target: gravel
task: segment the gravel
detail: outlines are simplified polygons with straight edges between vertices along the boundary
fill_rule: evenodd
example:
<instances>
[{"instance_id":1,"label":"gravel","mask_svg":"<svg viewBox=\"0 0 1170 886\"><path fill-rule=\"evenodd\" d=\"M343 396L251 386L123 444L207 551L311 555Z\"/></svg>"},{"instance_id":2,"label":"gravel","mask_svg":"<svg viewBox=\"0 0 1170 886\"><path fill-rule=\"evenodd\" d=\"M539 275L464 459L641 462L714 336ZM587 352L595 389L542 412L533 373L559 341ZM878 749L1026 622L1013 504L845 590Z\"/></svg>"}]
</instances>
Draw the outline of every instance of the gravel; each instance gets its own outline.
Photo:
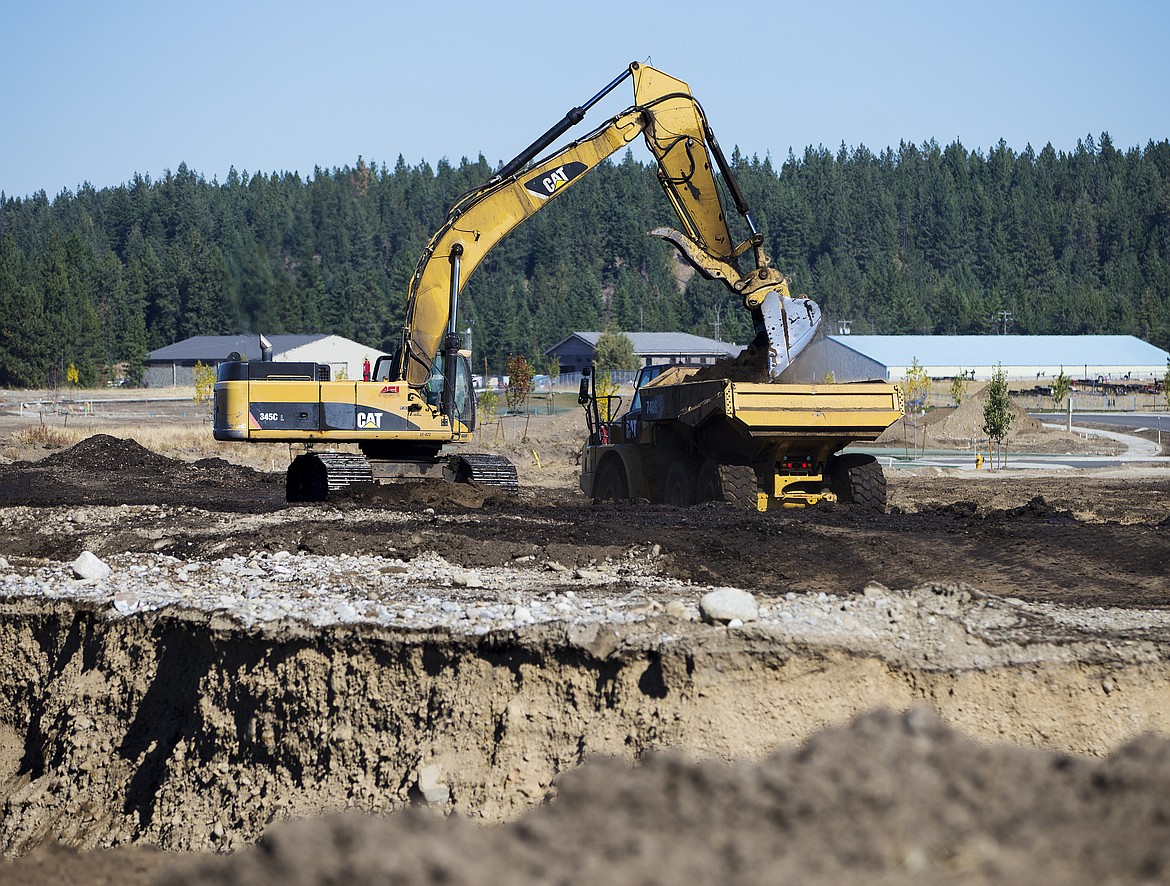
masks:
<instances>
[{"instance_id":1,"label":"gravel","mask_svg":"<svg viewBox=\"0 0 1170 886\"><path fill-rule=\"evenodd\" d=\"M408 560L371 555L325 556L277 551L205 561L187 561L156 553L119 553L103 561L88 552L78 559L93 578L78 578L77 563L11 564L0 557L0 597L71 601L103 608L111 620L149 612L192 610L226 616L249 628L291 622L317 627L360 624L404 630L445 630L455 634L480 635L553 623L629 625L654 620L665 639L680 622L700 622L700 601L739 600L755 608L755 618L728 612L714 624L695 624L694 630L732 632L793 643L839 646L932 667L990 667L1010 662L1073 659L1094 643L1134 660L1158 656L1157 644L1170 641L1170 612L1163 610L1073 608L984 594L966 585L927 585L900 591L872 582L853 594L795 593L755 599L742 590L694 584L659 575L654 557L633 549L626 559L573 570L551 561L522 560L503 567L470 569L450 563L435 553L423 553Z\"/></svg>"}]
</instances>

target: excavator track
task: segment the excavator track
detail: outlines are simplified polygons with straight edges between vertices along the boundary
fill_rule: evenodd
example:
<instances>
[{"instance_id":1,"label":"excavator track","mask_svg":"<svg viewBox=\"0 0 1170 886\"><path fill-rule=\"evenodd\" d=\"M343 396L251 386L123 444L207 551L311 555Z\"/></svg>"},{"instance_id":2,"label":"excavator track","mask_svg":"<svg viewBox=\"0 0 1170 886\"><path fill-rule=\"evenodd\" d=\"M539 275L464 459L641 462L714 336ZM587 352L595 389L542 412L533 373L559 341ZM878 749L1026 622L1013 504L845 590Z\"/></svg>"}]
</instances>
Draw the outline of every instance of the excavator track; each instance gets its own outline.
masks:
<instances>
[{"instance_id":1,"label":"excavator track","mask_svg":"<svg viewBox=\"0 0 1170 886\"><path fill-rule=\"evenodd\" d=\"M497 487L510 492L518 492L518 479L515 465L505 457L484 453L470 453L450 457L457 483L471 481L481 485Z\"/></svg>"},{"instance_id":2,"label":"excavator track","mask_svg":"<svg viewBox=\"0 0 1170 886\"><path fill-rule=\"evenodd\" d=\"M289 467L286 480L286 499L290 502L319 502L355 483L395 482L384 475L376 477L379 465L388 464L379 460L370 461L362 454L325 451L313 451L298 456ZM439 476L446 482L472 482L513 492L518 492L518 480L515 466L505 457L483 453L450 455L431 463L417 465L418 474L411 474L412 467L396 476L407 481Z\"/></svg>"},{"instance_id":3,"label":"excavator track","mask_svg":"<svg viewBox=\"0 0 1170 886\"><path fill-rule=\"evenodd\" d=\"M358 454L335 452L319 452L313 451L298 456L289 467L286 478L286 499L291 502L305 502L324 501L331 494L356 483L373 481L371 466L364 456Z\"/></svg>"}]
</instances>

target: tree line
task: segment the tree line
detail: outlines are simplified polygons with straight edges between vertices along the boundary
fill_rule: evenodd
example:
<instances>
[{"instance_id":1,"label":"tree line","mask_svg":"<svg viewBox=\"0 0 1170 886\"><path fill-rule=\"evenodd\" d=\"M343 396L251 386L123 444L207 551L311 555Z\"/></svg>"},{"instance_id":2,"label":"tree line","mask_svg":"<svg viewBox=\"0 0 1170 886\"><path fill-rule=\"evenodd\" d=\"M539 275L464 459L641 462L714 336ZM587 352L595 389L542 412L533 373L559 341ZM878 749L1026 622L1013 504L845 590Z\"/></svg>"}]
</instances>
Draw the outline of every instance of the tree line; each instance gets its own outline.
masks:
<instances>
[{"instance_id":1,"label":"tree line","mask_svg":"<svg viewBox=\"0 0 1170 886\"><path fill-rule=\"evenodd\" d=\"M493 171L483 156L457 164L357 163L311 174L229 172L225 181L208 180L183 164L156 181L139 174L118 187L16 197L0 194L0 387L29 387L62 382L67 366L75 366L82 384L98 384L120 366L139 379L147 351L193 336L249 332L338 334L389 352L399 339L407 284L421 251L457 196L489 179ZM1002 142L988 152L932 142L883 150L810 148L781 162L734 152L731 160L775 265L822 306L831 331L846 319L856 334L1128 333L1170 347L1170 141L1119 151L1106 134L1082 140L1073 151L1015 151ZM669 246L645 235L653 226L676 223L655 179L653 166L629 153L602 166L500 243L467 284L459 326L471 329L476 362L499 372L509 354L537 356L571 332L584 330L683 331L744 343L751 336L750 317L722 285L692 275Z\"/></svg>"}]
</instances>

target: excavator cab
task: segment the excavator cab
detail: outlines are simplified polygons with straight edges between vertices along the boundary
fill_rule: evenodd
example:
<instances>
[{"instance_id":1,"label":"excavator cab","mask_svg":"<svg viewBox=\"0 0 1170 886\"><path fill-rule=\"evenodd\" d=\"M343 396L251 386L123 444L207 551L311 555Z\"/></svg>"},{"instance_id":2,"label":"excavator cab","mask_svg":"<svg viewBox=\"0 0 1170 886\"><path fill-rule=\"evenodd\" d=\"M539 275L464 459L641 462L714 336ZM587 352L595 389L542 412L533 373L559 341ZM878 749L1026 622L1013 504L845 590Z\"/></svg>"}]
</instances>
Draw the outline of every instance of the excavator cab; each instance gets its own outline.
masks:
<instances>
[{"instance_id":1,"label":"excavator cab","mask_svg":"<svg viewBox=\"0 0 1170 886\"><path fill-rule=\"evenodd\" d=\"M470 362L470 352L461 350L458 355L456 366L456 375L454 381L454 418L463 424L470 431L474 430L476 425L476 406L477 400L474 388L472 372Z\"/></svg>"}]
</instances>

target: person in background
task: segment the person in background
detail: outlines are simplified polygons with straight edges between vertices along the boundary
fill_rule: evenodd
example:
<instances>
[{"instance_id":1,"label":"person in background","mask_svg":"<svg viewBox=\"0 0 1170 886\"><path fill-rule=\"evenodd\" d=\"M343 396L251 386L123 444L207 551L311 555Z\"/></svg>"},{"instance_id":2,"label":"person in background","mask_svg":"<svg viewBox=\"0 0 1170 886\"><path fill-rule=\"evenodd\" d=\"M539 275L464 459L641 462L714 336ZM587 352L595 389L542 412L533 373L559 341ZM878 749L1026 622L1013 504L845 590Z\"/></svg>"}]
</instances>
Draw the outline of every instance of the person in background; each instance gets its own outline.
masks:
<instances>
[{"instance_id":1,"label":"person in background","mask_svg":"<svg viewBox=\"0 0 1170 886\"><path fill-rule=\"evenodd\" d=\"M369 381L371 376L371 365L368 356L365 356L363 362L363 381Z\"/></svg>"}]
</instances>

